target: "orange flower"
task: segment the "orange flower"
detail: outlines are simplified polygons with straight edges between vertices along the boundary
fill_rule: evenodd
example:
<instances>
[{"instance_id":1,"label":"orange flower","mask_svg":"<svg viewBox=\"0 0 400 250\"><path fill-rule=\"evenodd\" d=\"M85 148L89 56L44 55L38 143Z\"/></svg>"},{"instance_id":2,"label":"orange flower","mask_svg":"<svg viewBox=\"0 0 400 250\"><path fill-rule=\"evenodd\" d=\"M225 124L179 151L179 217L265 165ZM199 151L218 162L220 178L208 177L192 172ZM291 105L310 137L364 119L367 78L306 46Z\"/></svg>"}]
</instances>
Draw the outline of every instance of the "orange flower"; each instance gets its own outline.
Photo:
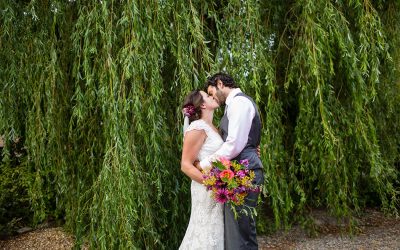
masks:
<instances>
[{"instance_id":1,"label":"orange flower","mask_svg":"<svg viewBox=\"0 0 400 250\"><path fill-rule=\"evenodd\" d=\"M220 157L220 159L219 159L222 164L227 168L229 168L231 166L231 162L226 158L224 157Z\"/></svg>"},{"instance_id":2,"label":"orange flower","mask_svg":"<svg viewBox=\"0 0 400 250\"><path fill-rule=\"evenodd\" d=\"M220 173L220 178L225 181L230 180L234 177L234 175L233 171L232 171L228 169L225 170Z\"/></svg>"}]
</instances>

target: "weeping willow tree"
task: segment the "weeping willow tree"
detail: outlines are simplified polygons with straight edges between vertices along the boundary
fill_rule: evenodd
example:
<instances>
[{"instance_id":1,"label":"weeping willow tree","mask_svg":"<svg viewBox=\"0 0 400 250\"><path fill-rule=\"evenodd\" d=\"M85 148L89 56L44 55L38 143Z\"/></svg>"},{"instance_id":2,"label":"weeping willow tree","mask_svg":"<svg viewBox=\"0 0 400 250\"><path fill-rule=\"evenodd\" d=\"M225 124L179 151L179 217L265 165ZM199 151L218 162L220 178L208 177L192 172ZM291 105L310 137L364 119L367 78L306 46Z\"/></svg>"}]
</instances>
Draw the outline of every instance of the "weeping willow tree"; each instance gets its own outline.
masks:
<instances>
[{"instance_id":1,"label":"weeping willow tree","mask_svg":"<svg viewBox=\"0 0 400 250\"><path fill-rule=\"evenodd\" d=\"M367 206L379 206L386 212L397 213L399 206L400 100L400 4L396 1L336 1L320 0L276 1L240 0L219 1L107 1L4 1L0 3L1 18L0 27L0 134L4 141L0 173L0 222L8 227L22 217L34 225L51 217L61 220L76 237L78 246L84 243L95 249L124 248L152 249L177 247L185 231L190 210L189 181L180 171L180 151L182 140L182 118L180 106L184 96L192 89L201 88L207 76L222 70L231 73L245 92L254 97L260 108L263 126L261 151L266 177L264 199L259 210L272 212L274 222L266 226L277 228L305 219L310 208L322 207L339 217L350 217ZM261 212L258 223L266 225L267 215Z\"/></svg>"},{"instance_id":2,"label":"weeping willow tree","mask_svg":"<svg viewBox=\"0 0 400 250\"><path fill-rule=\"evenodd\" d=\"M290 172L298 178L303 200L299 204L299 208L311 201L318 206L322 205L326 206L337 215L347 216L353 211L358 211L360 206L371 201L371 194L377 194L381 203L385 209L396 210L397 198L393 182L396 178L395 167L382 153L377 132L377 123L385 122L399 125L396 119L376 119L375 113L381 112L375 99L384 93L378 87L384 81L380 78L381 62L391 60L388 50L388 44L382 31L384 28L377 11L370 1L352 1L336 4L329 1L297 1L289 14L295 23L288 31L292 39L285 83L287 88L293 88L296 93L297 111L293 150L297 159L293 159L294 166ZM385 102L398 103L398 96L390 98L378 98ZM389 92L398 94L398 82L393 82ZM398 137L391 142L398 145ZM389 134L381 136L386 140Z\"/></svg>"}]
</instances>

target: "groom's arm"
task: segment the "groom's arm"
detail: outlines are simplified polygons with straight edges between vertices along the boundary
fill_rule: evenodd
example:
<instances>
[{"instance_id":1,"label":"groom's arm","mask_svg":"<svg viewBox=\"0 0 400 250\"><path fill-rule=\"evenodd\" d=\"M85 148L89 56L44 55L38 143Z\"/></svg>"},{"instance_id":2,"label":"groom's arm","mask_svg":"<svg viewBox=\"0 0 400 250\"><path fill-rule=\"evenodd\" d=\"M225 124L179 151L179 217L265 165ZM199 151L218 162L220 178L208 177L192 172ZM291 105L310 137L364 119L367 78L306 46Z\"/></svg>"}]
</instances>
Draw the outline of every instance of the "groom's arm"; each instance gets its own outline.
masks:
<instances>
[{"instance_id":1,"label":"groom's arm","mask_svg":"<svg viewBox=\"0 0 400 250\"><path fill-rule=\"evenodd\" d=\"M222 144L221 148L210 157L205 159L200 162L200 166L203 168L211 164L210 159L217 157L224 157L228 159L232 159L238 155L244 148L246 146L253 119L255 115L255 110L253 105L250 100L245 97L239 96L233 99L229 106L227 116L229 121L228 134L226 141Z\"/></svg>"}]
</instances>

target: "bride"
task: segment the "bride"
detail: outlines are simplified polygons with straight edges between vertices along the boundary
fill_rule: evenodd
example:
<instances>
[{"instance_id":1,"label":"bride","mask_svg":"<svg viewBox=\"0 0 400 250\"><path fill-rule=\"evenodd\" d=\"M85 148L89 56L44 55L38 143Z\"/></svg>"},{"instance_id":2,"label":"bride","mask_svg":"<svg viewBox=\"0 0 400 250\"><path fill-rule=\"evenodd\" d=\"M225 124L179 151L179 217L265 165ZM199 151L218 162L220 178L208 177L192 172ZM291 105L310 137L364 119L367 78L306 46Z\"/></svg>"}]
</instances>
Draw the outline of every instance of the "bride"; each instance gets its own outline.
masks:
<instances>
[{"instance_id":1,"label":"bride","mask_svg":"<svg viewBox=\"0 0 400 250\"><path fill-rule=\"evenodd\" d=\"M192 179L191 188L191 212L189 224L179 250L190 249L205 249L224 250L224 233L223 210L223 205L215 202L211 197L211 195L204 185L202 185L203 177L202 173L193 165L194 161L203 159L211 155L217 151L223 143L222 139L214 125L212 123L214 110L220 106L214 98L203 91L196 90L191 92L186 98L183 105L183 111L185 116L185 120L189 120L190 125L185 129L181 162L181 169L186 175Z\"/></svg>"}]
</instances>

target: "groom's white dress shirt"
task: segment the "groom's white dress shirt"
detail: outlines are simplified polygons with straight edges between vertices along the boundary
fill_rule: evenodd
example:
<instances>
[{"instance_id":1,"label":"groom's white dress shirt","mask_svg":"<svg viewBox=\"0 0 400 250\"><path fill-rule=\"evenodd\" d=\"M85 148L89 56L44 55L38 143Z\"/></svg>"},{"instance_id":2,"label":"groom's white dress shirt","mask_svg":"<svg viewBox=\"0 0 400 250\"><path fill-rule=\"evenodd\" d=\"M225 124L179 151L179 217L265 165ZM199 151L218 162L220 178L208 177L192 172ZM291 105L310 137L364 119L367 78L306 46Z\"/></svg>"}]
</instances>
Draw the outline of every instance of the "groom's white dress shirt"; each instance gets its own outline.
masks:
<instances>
[{"instance_id":1,"label":"groom's white dress shirt","mask_svg":"<svg viewBox=\"0 0 400 250\"><path fill-rule=\"evenodd\" d=\"M209 157L204 159L200 162L200 167L204 168L211 165L211 161L217 157L224 157L230 160L236 157L243 150L247 143L250 130L251 129L252 121L255 115L255 109L251 101L247 98L243 96L239 96L235 97L238 93L243 93L239 88L236 88L231 91L226 100L226 105L225 110L227 117L229 121L228 131L228 135L225 142L224 142L219 150Z\"/></svg>"}]
</instances>

